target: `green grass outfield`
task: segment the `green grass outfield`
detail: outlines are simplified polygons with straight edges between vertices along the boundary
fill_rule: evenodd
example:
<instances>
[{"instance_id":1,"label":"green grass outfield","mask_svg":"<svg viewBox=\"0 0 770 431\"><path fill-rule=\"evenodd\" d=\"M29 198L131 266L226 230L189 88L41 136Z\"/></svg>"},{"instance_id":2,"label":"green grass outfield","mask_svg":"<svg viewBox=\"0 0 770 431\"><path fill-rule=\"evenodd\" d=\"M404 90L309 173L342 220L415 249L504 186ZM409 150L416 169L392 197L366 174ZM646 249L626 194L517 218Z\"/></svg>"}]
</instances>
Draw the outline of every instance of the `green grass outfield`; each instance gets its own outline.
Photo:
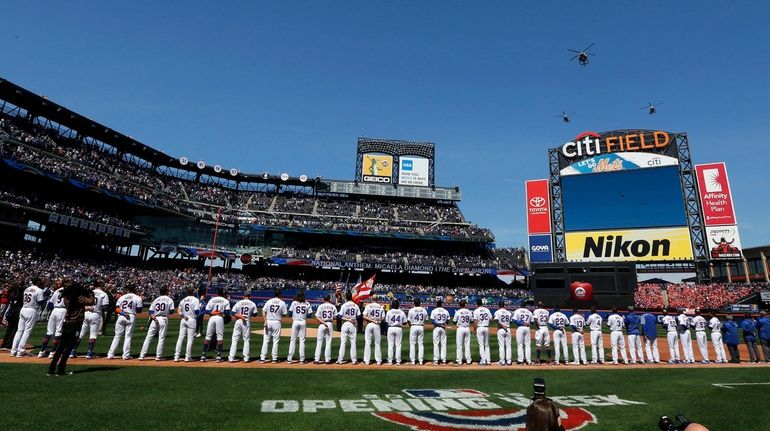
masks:
<instances>
[{"instance_id":1,"label":"green grass outfield","mask_svg":"<svg viewBox=\"0 0 770 431\"><path fill-rule=\"evenodd\" d=\"M770 430L770 385L749 385L730 388L716 387L711 383L770 383L770 367L724 367L696 365L677 368L640 368L607 366L601 369L559 369L555 367L474 367L431 370L408 367L357 367L345 370L316 367L309 369L284 369L246 365L241 368L202 368L192 364L168 367L129 366L132 362L116 360L108 365L74 365L69 368L77 374L65 377L49 377L45 375L47 360L28 359L15 363L0 363L0 385L2 396L0 430L57 429L200 429L208 427L261 430L408 430L406 426L388 422L370 412L344 412L339 400L359 400L354 406L374 409L371 398L384 400L390 395L405 396L404 389L472 389L488 394L488 408L521 409L509 394L531 395L533 377L546 377L549 396L580 396L562 399L562 405L572 403L594 415L597 423L584 426L589 430L655 430L659 415L685 414L715 430ZM172 355L179 321L172 319L166 341L165 355ZM302 412L303 400L323 400L329 408L314 413ZM137 355L145 334L137 328L133 341L133 355ZM112 336L98 339L96 353L104 356ZM252 357L258 356L262 336L252 335ZM44 328L41 322L28 342L38 345ZM454 360L454 332L450 331L448 342L449 359ZM300 409L293 413L267 413L271 407ZM432 342L428 331L425 340L426 359L431 358ZM497 338L490 338L493 362L497 360ZM309 359L315 346L315 338L310 336L306 347ZM289 338L281 339L280 356L285 358ZM229 347L232 324L226 327L225 348ZM610 395L633 403L614 403L606 401ZM200 337L195 343L194 354L199 355L202 341ZM358 347L360 360L363 348L363 336L359 334ZM339 341L335 337L332 354L336 360ZM478 356L475 336L472 343L475 361ZM288 404L271 404L269 400L286 400ZM405 337L404 358L408 357L408 344ZM465 410L485 410L466 404ZM665 340L659 340L661 349L665 349Z\"/></svg>"},{"instance_id":2,"label":"green grass outfield","mask_svg":"<svg viewBox=\"0 0 770 431\"><path fill-rule=\"evenodd\" d=\"M584 427L590 430L654 430L659 416L683 413L715 430L766 430L770 421L768 405L768 386L738 386L733 389L716 387L710 383L765 382L770 380L768 369L618 369L574 371L547 369L508 370L480 369L441 371L426 371L402 369L308 370L240 368L236 369L179 367L124 367L118 362L115 367L71 367L78 373L65 377L46 377L43 364L0 364L0 381L3 387L3 430L58 429L169 429L334 430L407 430L405 426L387 422L368 412L344 413L336 400L363 400L365 395L400 394L402 389L451 388L468 388L488 393L520 393L529 397L533 376L545 376L549 396L608 395L645 404L583 407L596 416L596 423ZM313 413L266 413L262 411L264 400L334 400L336 407ZM489 399L502 407L513 407L493 396Z\"/></svg>"}]
</instances>

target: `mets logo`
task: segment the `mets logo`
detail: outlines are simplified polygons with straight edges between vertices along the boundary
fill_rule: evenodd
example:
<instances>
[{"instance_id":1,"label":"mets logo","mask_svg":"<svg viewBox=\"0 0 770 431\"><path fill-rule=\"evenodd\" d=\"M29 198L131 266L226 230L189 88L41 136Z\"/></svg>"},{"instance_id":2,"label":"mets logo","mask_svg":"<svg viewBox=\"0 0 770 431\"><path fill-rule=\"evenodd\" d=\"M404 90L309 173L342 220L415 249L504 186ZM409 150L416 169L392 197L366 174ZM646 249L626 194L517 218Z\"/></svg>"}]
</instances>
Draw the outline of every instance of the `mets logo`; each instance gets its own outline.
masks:
<instances>
[{"instance_id":1,"label":"mets logo","mask_svg":"<svg viewBox=\"0 0 770 431\"><path fill-rule=\"evenodd\" d=\"M448 411L398 412L374 412L374 416L392 423L400 424L416 431L449 431L472 430L511 431L525 431L526 423L526 409L520 408L507 408L501 409L466 410ZM445 400L475 398L486 398L486 394L470 389L421 389L417 390L404 390L408 395L417 399L440 399ZM591 423L597 423L596 417L587 410L577 407L566 407L560 409L561 423L565 430L577 430Z\"/></svg>"},{"instance_id":2,"label":"mets logo","mask_svg":"<svg viewBox=\"0 0 770 431\"><path fill-rule=\"evenodd\" d=\"M582 287L577 287L575 291L575 296L579 298L584 298L586 295L586 290Z\"/></svg>"}]
</instances>

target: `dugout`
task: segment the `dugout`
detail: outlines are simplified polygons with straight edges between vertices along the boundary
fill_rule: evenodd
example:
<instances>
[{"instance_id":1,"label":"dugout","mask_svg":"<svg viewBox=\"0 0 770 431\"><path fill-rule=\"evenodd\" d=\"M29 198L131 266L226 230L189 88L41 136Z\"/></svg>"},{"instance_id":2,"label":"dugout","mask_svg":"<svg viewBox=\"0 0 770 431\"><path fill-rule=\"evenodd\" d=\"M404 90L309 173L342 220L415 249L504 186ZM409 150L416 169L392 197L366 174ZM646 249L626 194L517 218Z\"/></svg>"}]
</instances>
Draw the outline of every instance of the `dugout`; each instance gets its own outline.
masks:
<instances>
[{"instance_id":1,"label":"dugout","mask_svg":"<svg viewBox=\"0 0 770 431\"><path fill-rule=\"evenodd\" d=\"M621 307L626 307L634 304L634 294L637 284L637 275L635 263L584 263L541 263L532 265L532 274L530 280L530 288L536 301L542 301L547 307L559 306L563 308L570 308L574 307L585 308L595 305L600 308ZM593 301L575 301L570 298L570 285L574 282L587 282L593 286Z\"/></svg>"}]
</instances>

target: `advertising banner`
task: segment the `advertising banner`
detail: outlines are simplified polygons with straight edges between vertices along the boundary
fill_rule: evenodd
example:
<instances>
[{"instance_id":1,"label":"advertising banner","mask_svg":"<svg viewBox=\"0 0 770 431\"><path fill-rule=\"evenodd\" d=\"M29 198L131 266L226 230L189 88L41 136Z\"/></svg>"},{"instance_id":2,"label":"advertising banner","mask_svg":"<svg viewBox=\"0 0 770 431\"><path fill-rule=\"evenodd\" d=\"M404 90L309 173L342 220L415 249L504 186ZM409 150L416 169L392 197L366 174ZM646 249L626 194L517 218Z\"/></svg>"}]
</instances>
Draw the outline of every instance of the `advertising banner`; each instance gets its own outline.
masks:
<instances>
[{"instance_id":1,"label":"advertising banner","mask_svg":"<svg viewBox=\"0 0 770 431\"><path fill-rule=\"evenodd\" d=\"M550 234L544 235L529 235L529 254L531 263L549 263L553 261L552 246L552 238Z\"/></svg>"},{"instance_id":2,"label":"advertising banner","mask_svg":"<svg viewBox=\"0 0 770 431\"><path fill-rule=\"evenodd\" d=\"M429 187L429 159L415 156L401 156L399 162L399 170L398 185L420 186Z\"/></svg>"},{"instance_id":3,"label":"advertising banner","mask_svg":"<svg viewBox=\"0 0 770 431\"><path fill-rule=\"evenodd\" d=\"M707 246L710 252L710 258L713 260L738 260L742 259L742 248L737 225L729 225L725 226L713 226L705 228L707 241Z\"/></svg>"},{"instance_id":4,"label":"advertising banner","mask_svg":"<svg viewBox=\"0 0 770 431\"><path fill-rule=\"evenodd\" d=\"M551 233L551 227L550 201L549 184L547 178L539 180L532 180L526 181L526 196L527 220L528 234L534 234Z\"/></svg>"},{"instance_id":5,"label":"advertising banner","mask_svg":"<svg viewBox=\"0 0 770 431\"><path fill-rule=\"evenodd\" d=\"M667 166L676 166L680 162L674 157L652 153L642 153L620 152L600 155L590 158L578 161L560 171L561 176L582 174L607 172L633 169L648 168Z\"/></svg>"},{"instance_id":6,"label":"advertising banner","mask_svg":"<svg viewBox=\"0 0 770 431\"><path fill-rule=\"evenodd\" d=\"M651 261L693 259L693 255L690 236L688 227L616 230L572 232L567 232L565 238L566 260L571 261L601 262L620 261Z\"/></svg>"},{"instance_id":7,"label":"advertising banner","mask_svg":"<svg viewBox=\"0 0 770 431\"><path fill-rule=\"evenodd\" d=\"M726 167L722 161L718 163L695 165L696 175L703 213L704 222L705 226L726 225L737 225Z\"/></svg>"},{"instance_id":8,"label":"advertising banner","mask_svg":"<svg viewBox=\"0 0 770 431\"><path fill-rule=\"evenodd\" d=\"M393 158L391 155L372 153L362 154L363 162L362 181L366 182L383 183L392 183L393 163Z\"/></svg>"}]
</instances>

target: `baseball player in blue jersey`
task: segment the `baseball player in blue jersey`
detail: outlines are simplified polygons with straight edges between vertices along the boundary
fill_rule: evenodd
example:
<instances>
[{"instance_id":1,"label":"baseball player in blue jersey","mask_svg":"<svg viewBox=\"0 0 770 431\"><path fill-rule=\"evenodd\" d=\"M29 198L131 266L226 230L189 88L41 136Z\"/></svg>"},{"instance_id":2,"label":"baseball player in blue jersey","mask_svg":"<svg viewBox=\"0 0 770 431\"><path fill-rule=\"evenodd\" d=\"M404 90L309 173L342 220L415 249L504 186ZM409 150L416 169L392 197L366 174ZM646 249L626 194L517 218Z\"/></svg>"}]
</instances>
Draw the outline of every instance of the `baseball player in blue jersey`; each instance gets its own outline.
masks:
<instances>
[{"instance_id":1,"label":"baseball player in blue jersey","mask_svg":"<svg viewBox=\"0 0 770 431\"><path fill-rule=\"evenodd\" d=\"M633 306L628 306L628 313L624 318L624 324L626 329L629 345L630 363L634 365L637 361L637 354L639 363L644 363L644 356L642 348L640 325L641 327L641 321L640 316L636 314Z\"/></svg>"},{"instance_id":2,"label":"baseball player in blue jersey","mask_svg":"<svg viewBox=\"0 0 770 431\"><path fill-rule=\"evenodd\" d=\"M760 312L760 317L757 321L757 326L759 333L759 338L763 353L765 362L770 362L770 318L764 310Z\"/></svg>"},{"instance_id":3,"label":"baseball player in blue jersey","mask_svg":"<svg viewBox=\"0 0 770 431\"><path fill-rule=\"evenodd\" d=\"M739 342L739 332L738 334L739 325L733 321L733 315L728 315L722 326L723 338L724 344L728 345L728 350L731 357L731 363L741 363L738 346Z\"/></svg>"},{"instance_id":4,"label":"baseball player in blue jersey","mask_svg":"<svg viewBox=\"0 0 770 431\"><path fill-rule=\"evenodd\" d=\"M749 354L750 362L755 363L759 363L759 353L756 342L756 323L749 313L747 313L741 323L741 327L743 331L743 335L747 348Z\"/></svg>"},{"instance_id":5,"label":"baseball player in blue jersey","mask_svg":"<svg viewBox=\"0 0 770 431\"><path fill-rule=\"evenodd\" d=\"M645 349L647 356L647 362L652 363L660 363L660 358L657 340L657 317L648 312L641 315L641 322L643 335L645 342Z\"/></svg>"}]
</instances>

